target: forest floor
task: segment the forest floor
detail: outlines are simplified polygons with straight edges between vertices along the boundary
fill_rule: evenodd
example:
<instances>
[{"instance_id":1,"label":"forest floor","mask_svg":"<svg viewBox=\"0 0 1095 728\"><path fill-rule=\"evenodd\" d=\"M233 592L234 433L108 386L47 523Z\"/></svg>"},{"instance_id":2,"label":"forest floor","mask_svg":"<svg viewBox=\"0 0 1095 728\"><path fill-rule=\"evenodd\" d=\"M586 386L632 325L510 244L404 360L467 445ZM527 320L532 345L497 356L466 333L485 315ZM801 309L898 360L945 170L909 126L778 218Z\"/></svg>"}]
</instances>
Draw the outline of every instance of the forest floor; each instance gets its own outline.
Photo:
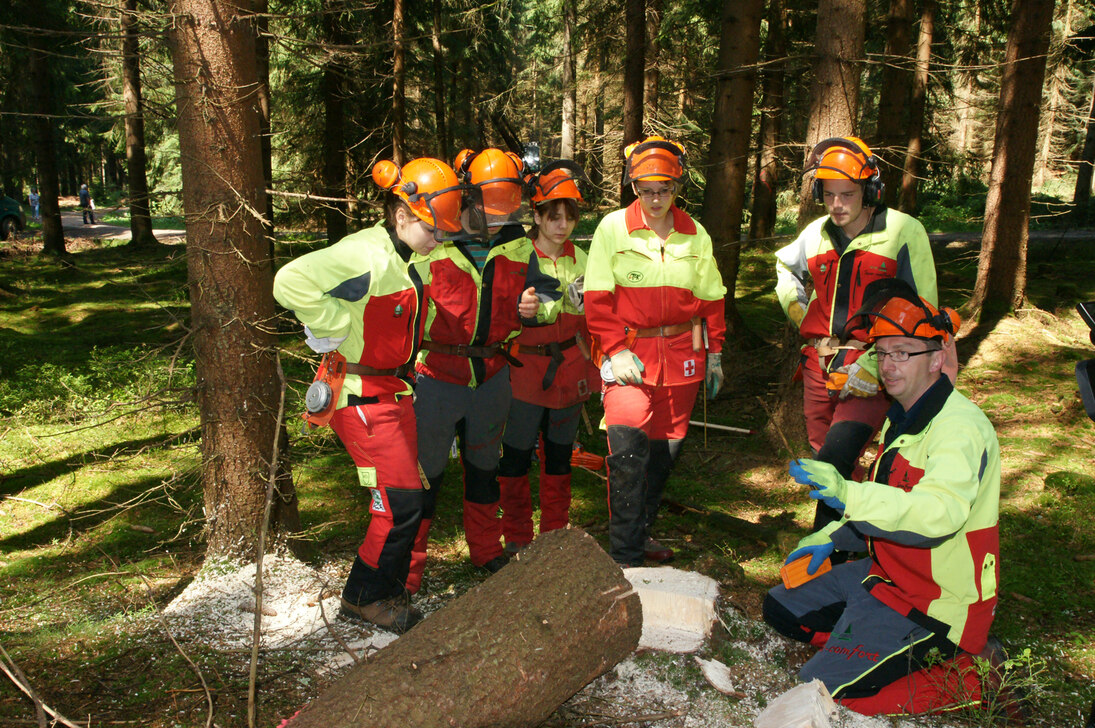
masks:
<instances>
[{"instance_id":1,"label":"forest floor","mask_svg":"<svg viewBox=\"0 0 1095 728\"><path fill-rule=\"evenodd\" d=\"M79 224L65 262L39 257L40 241L24 237L0 253L0 645L44 701L78 725L200 726L246 725L250 636L255 613L248 611L248 568L226 564L203 569L203 524L196 413L189 394L194 368L181 347L187 334L186 262L179 244L136 252ZM1083 412L1072 371L1076 362L1095 354L1073 304L1095 298L1095 241L1070 239L1032 249L1028 287L1029 307L990 326L968 330L960 341L960 388L984 409L998 430L1004 461L1001 600L994 629L1032 677L1036 726L1080 727L1095 694L1095 536L1089 521L1095 502L1095 427ZM787 447L765 430L778 383L783 318L772 297L771 248L743 250L737 303L757 340L726 358L727 387L705 410L710 422L754 430L750 436L692 430L670 485L656 536L678 551L674 566L707 574L720 585L719 627L698 656L728 664L738 696L723 695L706 683L693 656L644 651L592 683L547 720L545 727L639 725L661 728L747 726L770 700L790 687L808 651L773 634L760 620L760 603L789 548L808 530L813 504L786 475ZM393 636L336 617L334 601L367 520L369 501L357 488L351 462L329 431L302 436L294 430L291 458L304 527L302 560L269 556L263 620L266 628L258 669L258 725L273 726L314 697L354 661ZM415 604L431 614L486 577L469 564L460 526L459 474L454 463L441 493L424 587ZM959 306L971 291L977 246L959 239L936 247L943 304ZM575 472L572 522L607 543L603 473ZM296 412L313 363L292 323L285 323L282 358L290 383L289 412ZM843 716L848 726L999 725L994 716L976 712L904 721ZM0 682L0 726L37 725L33 705L11 681ZM603 434L582 430L581 441L590 452L605 454ZM315 244L284 241L278 254L295 257ZM592 423L601 416L596 398L588 404ZM803 447L791 430L791 448Z\"/></svg>"}]
</instances>

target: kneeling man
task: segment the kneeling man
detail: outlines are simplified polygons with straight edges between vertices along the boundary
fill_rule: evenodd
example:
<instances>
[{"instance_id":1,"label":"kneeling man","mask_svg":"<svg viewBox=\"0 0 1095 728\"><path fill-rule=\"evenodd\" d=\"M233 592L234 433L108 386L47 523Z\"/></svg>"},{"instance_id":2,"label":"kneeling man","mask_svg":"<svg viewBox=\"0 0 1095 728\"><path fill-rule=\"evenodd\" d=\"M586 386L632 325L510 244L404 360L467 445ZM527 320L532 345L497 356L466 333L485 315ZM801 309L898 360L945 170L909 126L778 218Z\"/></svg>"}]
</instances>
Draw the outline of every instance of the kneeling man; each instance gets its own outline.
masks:
<instances>
[{"instance_id":1,"label":"kneeling man","mask_svg":"<svg viewBox=\"0 0 1095 728\"><path fill-rule=\"evenodd\" d=\"M812 557L806 571L814 575L834 549L867 552L867 556L839 566L790 590L780 585L769 591L764 604L764 619L784 635L821 648L800 670L802 680L820 679L839 703L864 714L923 712L981 697L971 658L985 650L997 600L999 577L998 507L1000 482L1000 456L996 433L986 416L942 375L943 347L958 328L958 315L948 308L940 311L910 290L883 280L865 295L865 305L849 326L867 327L883 385L893 400L881 432L881 444L869 478L862 483L844 479L831 464L805 459L791 462L791 476L814 489L809 495L844 513L840 519L802 540L786 561Z\"/></svg>"}]
</instances>

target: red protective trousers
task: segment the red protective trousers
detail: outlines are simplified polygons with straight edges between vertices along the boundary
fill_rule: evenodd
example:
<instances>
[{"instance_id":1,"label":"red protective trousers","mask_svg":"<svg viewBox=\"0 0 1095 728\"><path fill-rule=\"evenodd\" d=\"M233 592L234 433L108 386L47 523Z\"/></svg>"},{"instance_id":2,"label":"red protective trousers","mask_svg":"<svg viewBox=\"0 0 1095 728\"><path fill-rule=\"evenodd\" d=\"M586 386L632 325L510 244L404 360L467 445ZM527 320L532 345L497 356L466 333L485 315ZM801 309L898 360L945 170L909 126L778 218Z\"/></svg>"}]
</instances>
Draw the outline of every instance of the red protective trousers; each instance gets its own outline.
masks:
<instances>
[{"instance_id":1,"label":"red protective trousers","mask_svg":"<svg viewBox=\"0 0 1095 728\"><path fill-rule=\"evenodd\" d=\"M358 468L359 481L371 490L370 520L365 538L357 553L373 571L366 575L359 604L400 594L405 586L413 593L419 585L407 583L412 547L422 518L423 490L417 464L417 440L415 415L411 397L381 397L379 402L341 408L336 411L331 423Z\"/></svg>"}]
</instances>

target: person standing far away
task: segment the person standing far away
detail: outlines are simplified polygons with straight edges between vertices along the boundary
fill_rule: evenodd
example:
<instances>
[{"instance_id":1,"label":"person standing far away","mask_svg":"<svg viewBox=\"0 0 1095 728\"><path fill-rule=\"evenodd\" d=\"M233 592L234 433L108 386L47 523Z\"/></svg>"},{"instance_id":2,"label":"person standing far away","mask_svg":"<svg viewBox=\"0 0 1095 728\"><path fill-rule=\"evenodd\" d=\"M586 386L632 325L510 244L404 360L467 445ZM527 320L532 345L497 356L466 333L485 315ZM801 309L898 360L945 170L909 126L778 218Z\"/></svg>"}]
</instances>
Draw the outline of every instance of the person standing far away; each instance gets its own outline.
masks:
<instances>
[{"instance_id":1,"label":"person standing far away","mask_svg":"<svg viewBox=\"0 0 1095 728\"><path fill-rule=\"evenodd\" d=\"M418 446L412 391L412 368L425 324L425 302L429 287L411 263L412 254L427 255L445 238L459 232L462 194L452 167L437 159L419 157L400 168L387 159L374 165L372 179L386 192L384 221L283 265L274 278L274 297L303 323L308 347L326 355L308 396L312 424L324 424L319 415L324 414L355 463L358 481L371 498L369 525L342 592L341 614L402 633L423 617L411 604L412 589L406 587L415 540L421 523L426 498L417 464ZM322 373L344 367L345 376L337 392Z\"/></svg>"},{"instance_id":2,"label":"person standing far away","mask_svg":"<svg viewBox=\"0 0 1095 728\"><path fill-rule=\"evenodd\" d=\"M539 470L540 533L568 526L571 497L571 458L584 403L590 396L590 382L599 381L598 372L589 360L589 336L585 321L582 294L587 255L569 239L578 220L581 195L579 184L585 177L579 165L562 159L527 177L535 226L529 231L542 273L557 279L560 290L567 290L555 319L544 326L526 326L512 342L514 355L523 366L511 368L510 375L513 397L503 435L499 475L503 532L506 554L514 555L533 540L533 516L529 472L538 437L543 439Z\"/></svg>"},{"instance_id":3,"label":"person standing far away","mask_svg":"<svg viewBox=\"0 0 1095 728\"><path fill-rule=\"evenodd\" d=\"M918 220L884 205L879 160L864 142L854 137L833 137L820 142L812 149L804 174L813 174L812 192L815 201L824 205L828 214L810 223L794 241L775 253L777 299L786 314L804 339L800 369L804 384L804 411L809 442L817 459L832 464L844 478L861 479L864 474L857 461L883 421L889 402L879 386L877 369L872 359L863 357L869 345L863 331L846 341L839 339L850 316L861 306L866 286L874 280L896 278L904 281L934 306L938 304L936 273L928 236ZM819 500L813 527L818 530L840 516ZM838 553L834 558L837 563L846 556ZM953 353L953 336L947 347Z\"/></svg>"},{"instance_id":4,"label":"person standing far away","mask_svg":"<svg viewBox=\"0 0 1095 728\"><path fill-rule=\"evenodd\" d=\"M96 224L92 203L92 199L86 183L82 184L78 194L79 206L82 210L83 224L89 224L89 219L91 224Z\"/></svg>"},{"instance_id":5,"label":"person standing far away","mask_svg":"<svg viewBox=\"0 0 1095 728\"><path fill-rule=\"evenodd\" d=\"M31 209L34 221L36 222L40 221L40 196L36 187L32 187L28 197L28 202Z\"/></svg>"},{"instance_id":6,"label":"person standing far away","mask_svg":"<svg viewBox=\"0 0 1095 728\"><path fill-rule=\"evenodd\" d=\"M539 257L517 218L523 194L522 162L517 156L492 147L478 152L463 150L454 164L470 202L464 216L464 236L433 251L426 259L416 258L432 281L423 351L417 363L416 408L420 462L430 487L411 569L411 580L419 578L424 565L426 541L455 436L463 473L463 525L472 565L492 575L509 563L502 541L497 471L503 432L511 401L510 367L522 365L510 352L511 340L527 325L551 321L559 301L558 281L540 270Z\"/></svg>"},{"instance_id":7,"label":"person standing far away","mask_svg":"<svg viewBox=\"0 0 1095 728\"><path fill-rule=\"evenodd\" d=\"M675 552L651 536L665 486L681 447L700 385L713 399L722 383L721 353L725 331L724 300L726 292L713 255L711 238L702 226L675 204L684 180L685 150L681 145L656 135L626 147L625 179L638 197L630 206L608 214L597 227L591 243L584 285L587 323L599 353L609 454L608 465L609 536L611 557L623 567L640 566L645 558L657 562L671 561Z\"/></svg>"}]
</instances>

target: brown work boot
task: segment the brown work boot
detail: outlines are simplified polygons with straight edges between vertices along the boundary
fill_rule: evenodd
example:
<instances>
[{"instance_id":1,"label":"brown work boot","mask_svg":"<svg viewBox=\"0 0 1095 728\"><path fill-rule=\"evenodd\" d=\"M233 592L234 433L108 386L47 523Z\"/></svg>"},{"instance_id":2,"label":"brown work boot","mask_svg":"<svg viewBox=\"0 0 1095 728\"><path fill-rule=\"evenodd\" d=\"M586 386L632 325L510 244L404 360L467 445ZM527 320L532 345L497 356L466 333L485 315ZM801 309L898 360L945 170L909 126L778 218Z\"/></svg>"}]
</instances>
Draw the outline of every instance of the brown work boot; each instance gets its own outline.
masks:
<instances>
[{"instance_id":1,"label":"brown work boot","mask_svg":"<svg viewBox=\"0 0 1095 728\"><path fill-rule=\"evenodd\" d=\"M647 537L644 546L644 557L648 560L662 563L671 561L675 555L673 550L663 545L655 539Z\"/></svg>"},{"instance_id":2,"label":"brown work boot","mask_svg":"<svg viewBox=\"0 0 1095 728\"><path fill-rule=\"evenodd\" d=\"M1002 719L1009 725L1025 725L1033 716L1030 698L1023 685L1017 683L1017 676L1010 674L1011 666L1007 663L1008 657L1006 650L998 638L990 633L985 648L975 657L987 662L987 669L984 674L981 687L982 691L981 708Z\"/></svg>"},{"instance_id":3,"label":"brown work boot","mask_svg":"<svg viewBox=\"0 0 1095 728\"><path fill-rule=\"evenodd\" d=\"M422 619L422 614L410 606L409 599L405 596L401 595L360 605L356 605L343 598L341 600L341 614L352 619L359 619L400 634L404 633L416 624Z\"/></svg>"}]
</instances>

